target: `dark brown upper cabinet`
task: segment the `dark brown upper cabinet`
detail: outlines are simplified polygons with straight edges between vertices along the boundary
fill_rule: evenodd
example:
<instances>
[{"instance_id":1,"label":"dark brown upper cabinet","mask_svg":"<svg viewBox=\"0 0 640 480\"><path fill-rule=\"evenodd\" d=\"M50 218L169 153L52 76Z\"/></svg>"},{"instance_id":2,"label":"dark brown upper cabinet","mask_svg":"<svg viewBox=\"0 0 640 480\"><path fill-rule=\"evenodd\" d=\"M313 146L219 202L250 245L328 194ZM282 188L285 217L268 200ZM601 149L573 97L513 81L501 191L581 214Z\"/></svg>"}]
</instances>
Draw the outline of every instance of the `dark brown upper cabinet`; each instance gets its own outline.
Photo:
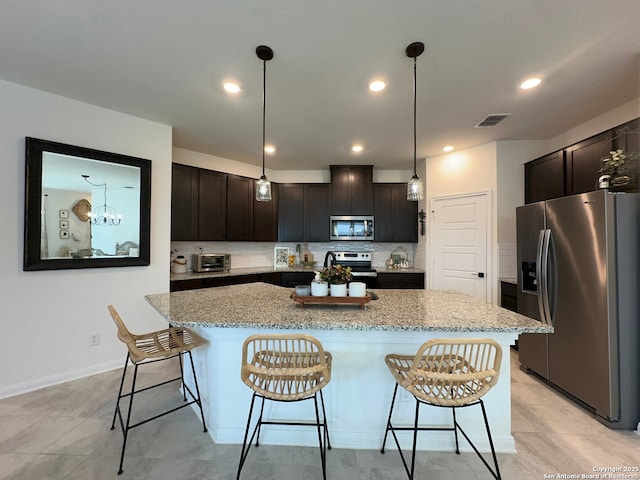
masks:
<instances>
[{"instance_id":1,"label":"dark brown upper cabinet","mask_svg":"<svg viewBox=\"0 0 640 480\"><path fill-rule=\"evenodd\" d=\"M279 185L271 182L272 200L267 202L256 201L254 193L253 216L254 220L253 231L253 237L254 241L265 241L274 242L278 240L278 219L279 197Z\"/></svg>"},{"instance_id":2,"label":"dark brown upper cabinet","mask_svg":"<svg viewBox=\"0 0 640 480\"><path fill-rule=\"evenodd\" d=\"M600 170L602 166L602 160L608 153L611 148L612 135L610 131L607 131L566 148L566 194L570 195L588 192L598 189L598 180L601 175Z\"/></svg>"},{"instance_id":3,"label":"dark brown upper cabinet","mask_svg":"<svg viewBox=\"0 0 640 480\"><path fill-rule=\"evenodd\" d=\"M332 186L328 184L304 184L304 241L313 242L327 242L330 238L330 210Z\"/></svg>"},{"instance_id":4,"label":"dark brown upper cabinet","mask_svg":"<svg viewBox=\"0 0 640 480\"><path fill-rule=\"evenodd\" d=\"M175 241L217 241L226 239L226 174L173 163L172 168L171 217L171 239Z\"/></svg>"},{"instance_id":5,"label":"dark brown upper cabinet","mask_svg":"<svg viewBox=\"0 0 640 480\"><path fill-rule=\"evenodd\" d=\"M226 191L226 174L220 172L205 170L200 170L199 175L199 197L198 210L199 240L216 241L224 241L226 238L226 220L227 214Z\"/></svg>"},{"instance_id":6,"label":"dark brown upper cabinet","mask_svg":"<svg viewBox=\"0 0 640 480\"><path fill-rule=\"evenodd\" d=\"M630 183L615 189L619 191L640 192L640 159L638 156L640 152L640 117L617 127L612 132L613 138L612 142L613 146L612 150L622 149L626 155L630 155L635 158L630 165L631 168L624 173L630 177Z\"/></svg>"},{"instance_id":7,"label":"dark brown upper cabinet","mask_svg":"<svg viewBox=\"0 0 640 480\"><path fill-rule=\"evenodd\" d=\"M374 190L375 241L384 242L407 242L416 243L418 239L418 202L407 200L407 183L395 184L375 183Z\"/></svg>"},{"instance_id":8,"label":"dark brown upper cabinet","mask_svg":"<svg viewBox=\"0 0 640 480\"><path fill-rule=\"evenodd\" d=\"M579 194L599 189L599 177L601 176L602 160L609 156L609 152L618 149L622 149L626 152L640 152L640 134L636 133L626 134L622 132L640 132L640 119L637 118L624 124L579 142L560 151L549 154L525 164L525 204L570 195ZM640 165L631 169L630 182L621 187L609 187L613 191L638 191L640 174Z\"/></svg>"},{"instance_id":9,"label":"dark brown upper cabinet","mask_svg":"<svg viewBox=\"0 0 640 480\"><path fill-rule=\"evenodd\" d=\"M335 165L331 165L331 215L374 215L373 175L373 166L368 165L351 166Z\"/></svg>"},{"instance_id":10,"label":"dark brown upper cabinet","mask_svg":"<svg viewBox=\"0 0 640 480\"><path fill-rule=\"evenodd\" d=\"M278 223L278 241L300 242L305 241L329 241L330 199L331 186L327 184L280 184Z\"/></svg>"},{"instance_id":11,"label":"dark brown upper cabinet","mask_svg":"<svg viewBox=\"0 0 640 480\"><path fill-rule=\"evenodd\" d=\"M561 197L565 195L565 160L564 151L561 150L529 162L525 164L525 204Z\"/></svg>"},{"instance_id":12,"label":"dark brown upper cabinet","mask_svg":"<svg viewBox=\"0 0 640 480\"><path fill-rule=\"evenodd\" d=\"M198 187L199 169L184 165L173 163L172 169L171 212L171 240L181 241L198 240Z\"/></svg>"},{"instance_id":13,"label":"dark brown upper cabinet","mask_svg":"<svg viewBox=\"0 0 640 480\"><path fill-rule=\"evenodd\" d=\"M253 179L234 175L227 175L227 240L236 241L253 241L253 223L254 199L255 195Z\"/></svg>"},{"instance_id":14,"label":"dark brown upper cabinet","mask_svg":"<svg viewBox=\"0 0 640 480\"><path fill-rule=\"evenodd\" d=\"M278 222L278 241L299 242L304 240L304 184L279 184L279 191Z\"/></svg>"}]
</instances>

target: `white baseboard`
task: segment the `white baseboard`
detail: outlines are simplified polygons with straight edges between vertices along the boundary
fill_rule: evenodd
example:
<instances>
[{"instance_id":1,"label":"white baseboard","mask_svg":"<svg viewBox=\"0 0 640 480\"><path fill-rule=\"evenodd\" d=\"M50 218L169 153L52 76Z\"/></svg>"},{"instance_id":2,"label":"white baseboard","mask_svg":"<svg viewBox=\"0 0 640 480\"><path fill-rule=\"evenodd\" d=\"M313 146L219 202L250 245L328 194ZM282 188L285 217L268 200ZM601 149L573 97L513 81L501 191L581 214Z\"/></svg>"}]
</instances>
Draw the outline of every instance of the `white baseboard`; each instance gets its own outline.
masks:
<instances>
[{"instance_id":1,"label":"white baseboard","mask_svg":"<svg viewBox=\"0 0 640 480\"><path fill-rule=\"evenodd\" d=\"M121 369L123 365L122 359L119 359L94 365L41 378L18 384L8 386L0 388L0 399L14 396L52 386L116 369Z\"/></svg>"}]
</instances>

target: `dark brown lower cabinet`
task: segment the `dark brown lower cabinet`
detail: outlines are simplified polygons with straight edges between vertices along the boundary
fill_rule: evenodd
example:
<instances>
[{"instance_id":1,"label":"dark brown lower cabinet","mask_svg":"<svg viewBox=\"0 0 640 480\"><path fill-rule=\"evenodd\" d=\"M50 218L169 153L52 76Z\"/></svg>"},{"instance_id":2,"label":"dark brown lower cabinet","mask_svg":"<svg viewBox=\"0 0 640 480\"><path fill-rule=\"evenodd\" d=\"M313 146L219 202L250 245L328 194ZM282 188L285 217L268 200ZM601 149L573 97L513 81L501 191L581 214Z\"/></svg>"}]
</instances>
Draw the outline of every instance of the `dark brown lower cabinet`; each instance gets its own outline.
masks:
<instances>
[{"instance_id":1,"label":"dark brown lower cabinet","mask_svg":"<svg viewBox=\"0 0 640 480\"><path fill-rule=\"evenodd\" d=\"M512 311L517 312L517 285L513 283L509 282L501 281L501 307L505 308Z\"/></svg>"},{"instance_id":2,"label":"dark brown lower cabinet","mask_svg":"<svg viewBox=\"0 0 640 480\"><path fill-rule=\"evenodd\" d=\"M306 285L310 284L313 280L315 276L315 272L282 272L281 277L281 286L286 287L294 287L298 285Z\"/></svg>"},{"instance_id":3,"label":"dark brown lower cabinet","mask_svg":"<svg viewBox=\"0 0 640 480\"><path fill-rule=\"evenodd\" d=\"M377 288L382 289L425 289L425 274L417 272L407 273L383 272L385 273L379 272L377 279Z\"/></svg>"},{"instance_id":4,"label":"dark brown lower cabinet","mask_svg":"<svg viewBox=\"0 0 640 480\"><path fill-rule=\"evenodd\" d=\"M215 277L194 278L185 280L175 280L170 282L170 291L172 292L205 288L217 287L242 284L248 283L261 282L277 285L281 285L282 280L280 272L270 272L266 273L251 274L237 275L230 275Z\"/></svg>"}]
</instances>

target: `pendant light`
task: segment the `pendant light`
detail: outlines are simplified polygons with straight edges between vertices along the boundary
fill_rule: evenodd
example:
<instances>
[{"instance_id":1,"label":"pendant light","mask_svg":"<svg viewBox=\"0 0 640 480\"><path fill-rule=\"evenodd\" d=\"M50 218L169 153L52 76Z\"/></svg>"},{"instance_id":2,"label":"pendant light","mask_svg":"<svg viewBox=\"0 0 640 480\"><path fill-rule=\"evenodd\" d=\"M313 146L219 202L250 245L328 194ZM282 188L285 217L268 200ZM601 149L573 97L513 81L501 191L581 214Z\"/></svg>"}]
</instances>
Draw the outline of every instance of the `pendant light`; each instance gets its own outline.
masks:
<instances>
[{"instance_id":1,"label":"pendant light","mask_svg":"<svg viewBox=\"0 0 640 480\"><path fill-rule=\"evenodd\" d=\"M272 200L271 189L271 184L267 179L265 173L265 124L266 102L266 62L273 58L273 52L271 48L264 45L256 47L256 54L263 62L263 98L262 121L262 175L258 181L256 181L256 200L263 202Z\"/></svg>"},{"instance_id":2,"label":"pendant light","mask_svg":"<svg viewBox=\"0 0 640 480\"><path fill-rule=\"evenodd\" d=\"M417 57L421 55L424 51L424 44L421 42L414 42L407 46L406 51L406 55L414 60L413 98L413 174L407 185L407 200L412 201L418 201L424 199L424 190L422 180L418 177L416 169L416 139L417 135L416 130L416 113L417 69Z\"/></svg>"}]
</instances>

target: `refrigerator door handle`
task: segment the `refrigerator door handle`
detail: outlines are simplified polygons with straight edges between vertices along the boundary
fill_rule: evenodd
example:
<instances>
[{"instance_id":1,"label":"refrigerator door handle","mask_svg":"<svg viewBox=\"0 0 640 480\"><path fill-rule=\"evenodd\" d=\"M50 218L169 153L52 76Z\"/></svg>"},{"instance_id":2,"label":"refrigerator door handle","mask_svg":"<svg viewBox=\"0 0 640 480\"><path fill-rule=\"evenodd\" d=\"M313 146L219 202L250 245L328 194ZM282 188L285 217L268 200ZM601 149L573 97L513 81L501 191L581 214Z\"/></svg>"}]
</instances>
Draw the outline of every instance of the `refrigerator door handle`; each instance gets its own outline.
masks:
<instances>
[{"instance_id":1,"label":"refrigerator door handle","mask_svg":"<svg viewBox=\"0 0 640 480\"><path fill-rule=\"evenodd\" d=\"M551 229L544 230L542 250L542 264L541 269L543 286L540 292L544 314L544 323L551 325L552 321L549 299L549 280L548 276L549 268L549 248L551 237Z\"/></svg>"},{"instance_id":2,"label":"refrigerator door handle","mask_svg":"<svg viewBox=\"0 0 640 480\"><path fill-rule=\"evenodd\" d=\"M545 316L544 301L543 297L546 287L543 276L543 247L545 234L546 230L540 230L537 248L536 259L536 272L537 292L537 296L540 319L541 322L547 324L548 322Z\"/></svg>"}]
</instances>

